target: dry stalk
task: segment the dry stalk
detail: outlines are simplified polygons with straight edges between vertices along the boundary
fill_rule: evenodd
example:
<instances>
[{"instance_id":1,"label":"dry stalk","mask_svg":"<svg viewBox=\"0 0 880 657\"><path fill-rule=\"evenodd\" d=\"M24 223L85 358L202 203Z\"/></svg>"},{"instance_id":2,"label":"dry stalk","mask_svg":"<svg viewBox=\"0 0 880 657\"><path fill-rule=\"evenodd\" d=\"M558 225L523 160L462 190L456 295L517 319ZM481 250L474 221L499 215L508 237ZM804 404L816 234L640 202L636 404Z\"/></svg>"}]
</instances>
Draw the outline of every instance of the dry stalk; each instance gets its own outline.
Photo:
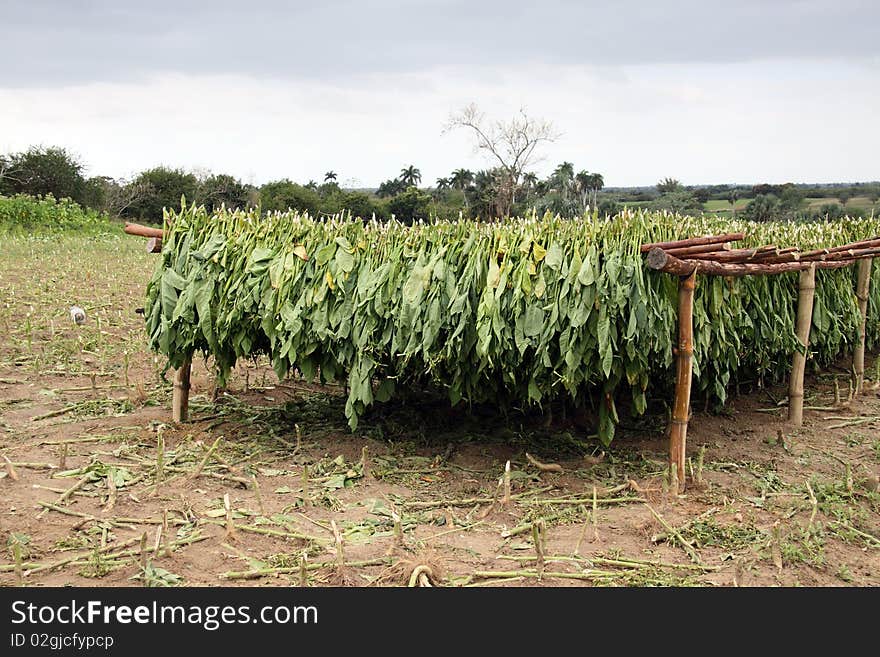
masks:
<instances>
[{"instance_id":1,"label":"dry stalk","mask_svg":"<svg viewBox=\"0 0 880 657\"><path fill-rule=\"evenodd\" d=\"M694 474L694 482L699 486L703 486L703 477L704 459L706 451L706 445L701 445L698 452L696 470Z\"/></svg>"},{"instance_id":2,"label":"dry stalk","mask_svg":"<svg viewBox=\"0 0 880 657\"><path fill-rule=\"evenodd\" d=\"M266 515L262 497L259 483L256 474L252 475L252 480L259 511L261 516L265 516Z\"/></svg>"},{"instance_id":3,"label":"dry stalk","mask_svg":"<svg viewBox=\"0 0 880 657\"><path fill-rule=\"evenodd\" d=\"M225 541L230 542L235 540L235 533L236 529L234 524L231 504L229 494L225 492L223 500L226 520L226 528Z\"/></svg>"},{"instance_id":4,"label":"dry stalk","mask_svg":"<svg viewBox=\"0 0 880 657\"><path fill-rule=\"evenodd\" d=\"M308 465L303 465L301 476L301 481L302 495L303 503L305 507L309 507L311 502L309 495L309 470Z\"/></svg>"},{"instance_id":5,"label":"dry stalk","mask_svg":"<svg viewBox=\"0 0 880 657\"><path fill-rule=\"evenodd\" d=\"M140 543L140 565L142 569L145 570L147 565L147 532L143 532L141 536Z\"/></svg>"},{"instance_id":6,"label":"dry stalk","mask_svg":"<svg viewBox=\"0 0 880 657\"><path fill-rule=\"evenodd\" d=\"M13 481L18 481L19 477L12 462L6 455L2 455L5 462L5 466L8 477Z\"/></svg>"},{"instance_id":7,"label":"dry stalk","mask_svg":"<svg viewBox=\"0 0 880 657\"><path fill-rule=\"evenodd\" d=\"M413 570L408 583L408 587L413 588L418 586L421 587L432 587L431 579L433 579L434 575L430 566L425 564L420 564Z\"/></svg>"},{"instance_id":8,"label":"dry stalk","mask_svg":"<svg viewBox=\"0 0 880 657\"><path fill-rule=\"evenodd\" d=\"M307 558L305 554L300 557L299 570L299 586L303 588L308 587L308 579Z\"/></svg>"},{"instance_id":9,"label":"dry stalk","mask_svg":"<svg viewBox=\"0 0 880 657\"><path fill-rule=\"evenodd\" d=\"M363 479L368 480L374 479L371 472L368 448L365 444L362 448L361 461Z\"/></svg>"},{"instance_id":10,"label":"dry stalk","mask_svg":"<svg viewBox=\"0 0 880 657\"><path fill-rule=\"evenodd\" d=\"M188 477L188 481L192 481L199 477L207 464L219 445L224 436L219 436L209 449L192 474Z\"/></svg>"},{"instance_id":11,"label":"dry stalk","mask_svg":"<svg viewBox=\"0 0 880 657\"><path fill-rule=\"evenodd\" d=\"M334 537L336 553L336 563L337 569L340 573L345 566L344 553L344 547L343 538L337 527L335 520L331 520L331 529Z\"/></svg>"},{"instance_id":12,"label":"dry stalk","mask_svg":"<svg viewBox=\"0 0 880 657\"><path fill-rule=\"evenodd\" d=\"M563 473L563 469L561 465L557 463L544 463L538 460L528 453L526 451L525 455L528 462L538 469L541 472L548 472Z\"/></svg>"},{"instance_id":13,"label":"dry stalk","mask_svg":"<svg viewBox=\"0 0 880 657\"><path fill-rule=\"evenodd\" d=\"M771 539L770 543L772 560L778 571L782 573L783 567L783 561L781 547L781 533L779 520L777 520L773 525L771 529Z\"/></svg>"},{"instance_id":14,"label":"dry stalk","mask_svg":"<svg viewBox=\"0 0 880 657\"><path fill-rule=\"evenodd\" d=\"M810 483L808 479L806 482L806 487L811 501L812 509L808 524L808 529L812 531L814 522L818 511L818 502Z\"/></svg>"},{"instance_id":15,"label":"dry stalk","mask_svg":"<svg viewBox=\"0 0 880 657\"><path fill-rule=\"evenodd\" d=\"M170 538L168 519L168 510L163 508L162 526L164 537L164 556L168 557L171 556L173 550Z\"/></svg>"},{"instance_id":16,"label":"dry stalk","mask_svg":"<svg viewBox=\"0 0 880 657\"><path fill-rule=\"evenodd\" d=\"M509 460L506 463L502 479L503 483L503 495L501 501L502 508L506 508L510 504L511 498L511 482L510 478L511 468L511 464Z\"/></svg>"},{"instance_id":17,"label":"dry stalk","mask_svg":"<svg viewBox=\"0 0 880 657\"><path fill-rule=\"evenodd\" d=\"M106 478L106 483L108 490L108 499L106 505L103 510L103 512L108 513L114 509L117 499L117 489L112 471Z\"/></svg>"},{"instance_id":18,"label":"dry stalk","mask_svg":"<svg viewBox=\"0 0 880 657\"><path fill-rule=\"evenodd\" d=\"M161 429L157 432L157 443L156 466L156 482L162 482L164 478L164 467L165 445L164 435Z\"/></svg>"},{"instance_id":19,"label":"dry stalk","mask_svg":"<svg viewBox=\"0 0 880 657\"><path fill-rule=\"evenodd\" d=\"M544 537L545 529L545 523L543 517L532 524L532 533L534 546L536 553L536 567L539 574L543 572L545 563Z\"/></svg>"},{"instance_id":20,"label":"dry stalk","mask_svg":"<svg viewBox=\"0 0 880 657\"><path fill-rule=\"evenodd\" d=\"M673 536L676 540L685 551L694 563L700 564L701 560L691 544L683 538L680 532L669 523L652 507L646 503L647 507L653 515L667 531L667 536Z\"/></svg>"},{"instance_id":21,"label":"dry stalk","mask_svg":"<svg viewBox=\"0 0 880 657\"><path fill-rule=\"evenodd\" d=\"M18 540L14 540L12 544L12 548L15 567L15 573L17 586L22 587L23 585L23 567L22 548L21 544Z\"/></svg>"}]
</instances>

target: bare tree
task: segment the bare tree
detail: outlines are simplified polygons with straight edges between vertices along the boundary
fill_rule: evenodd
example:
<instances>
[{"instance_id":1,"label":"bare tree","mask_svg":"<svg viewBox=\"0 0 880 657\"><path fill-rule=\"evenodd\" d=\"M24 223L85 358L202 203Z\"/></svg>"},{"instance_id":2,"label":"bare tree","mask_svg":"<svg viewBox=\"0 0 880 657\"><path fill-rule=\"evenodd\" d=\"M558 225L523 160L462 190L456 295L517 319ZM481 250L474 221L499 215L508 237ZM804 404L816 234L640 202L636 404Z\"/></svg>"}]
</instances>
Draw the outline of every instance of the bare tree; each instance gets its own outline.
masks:
<instances>
[{"instance_id":1,"label":"bare tree","mask_svg":"<svg viewBox=\"0 0 880 657\"><path fill-rule=\"evenodd\" d=\"M104 195L101 209L112 216L121 216L123 212L153 191L153 187L150 183L142 181L134 181L127 183L121 180L117 181L104 176L101 182L104 189Z\"/></svg>"},{"instance_id":2,"label":"bare tree","mask_svg":"<svg viewBox=\"0 0 880 657\"><path fill-rule=\"evenodd\" d=\"M19 182L17 178L12 174L16 174L16 170L12 161L3 156L0 156L0 187L2 187L2 182L4 179L8 179L14 182Z\"/></svg>"},{"instance_id":3,"label":"bare tree","mask_svg":"<svg viewBox=\"0 0 880 657\"><path fill-rule=\"evenodd\" d=\"M540 160L536 153L537 147L544 142L553 142L559 137L551 122L542 119L531 117L522 108L514 117L507 121L489 121L473 102L457 113L452 115L443 130L443 135L455 129L465 128L472 131L476 139L475 149L486 153L490 159L497 161L502 177L501 183L503 191L499 211L504 215L508 214L516 199L516 194L525 169Z\"/></svg>"}]
</instances>

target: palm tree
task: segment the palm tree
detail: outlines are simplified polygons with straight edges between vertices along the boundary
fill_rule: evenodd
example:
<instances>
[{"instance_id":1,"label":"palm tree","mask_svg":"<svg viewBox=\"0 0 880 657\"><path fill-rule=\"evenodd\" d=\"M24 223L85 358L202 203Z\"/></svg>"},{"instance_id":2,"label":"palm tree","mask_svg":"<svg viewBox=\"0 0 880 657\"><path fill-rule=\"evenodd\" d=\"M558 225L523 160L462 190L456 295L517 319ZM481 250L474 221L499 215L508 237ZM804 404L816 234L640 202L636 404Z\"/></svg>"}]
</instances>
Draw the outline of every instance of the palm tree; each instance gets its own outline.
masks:
<instances>
[{"instance_id":1,"label":"palm tree","mask_svg":"<svg viewBox=\"0 0 880 657\"><path fill-rule=\"evenodd\" d=\"M679 180L667 176L656 185L657 190L661 195L681 190L682 185Z\"/></svg>"},{"instance_id":2,"label":"palm tree","mask_svg":"<svg viewBox=\"0 0 880 657\"><path fill-rule=\"evenodd\" d=\"M415 186L420 182L422 177L420 170L413 165L409 165L409 166L401 170L400 180L409 186Z\"/></svg>"},{"instance_id":3,"label":"palm tree","mask_svg":"<svg viewBox=\"0 0 880 657\"><path fill-rule=\"evenodd\" d=\"M533 172L528 172L523 175L521 186L525 190L527 199L532 196L539 182L538 176Z\"/></svg>"},{"instance_id":4,"label":"palm tree","mask_svg":"<svg viewBox=\"0 0 880 657\"><path fill-rule=\"evenodd\" d=\"M450 181L453 188L463 191L469 187L474 182L474 174L469 170L462 168L460 168L451 172Z\"/></svg>"},{"instance_id":5,"label":"palm tree","mask_svg":"<svg viewBox=\"0 0 880 657\"><path fill-rule=\"evenodd\" d=\"M400 179L394 178L396 179L390 179L380 184L376 192L376 195L381 198L388 197L392 197L398 195L406 190L406 185Z\"/></svg>"},{"instance_id":6,"label":"palm tree","mask_svg":"<svg viewBox=\"0 0 880 657\"><path fill-rule=\"evenodd\" d=\"M592 187L592 174L585 170L583 170L576 174L574 181L576 191L580 196L582 212L585 212L589 203L589 198Z\"/></svg>"},{"instance_id":7,"label":"palm tree","mask_svg":"<svg viewBox=\"0 0 880 657\"><path fill-rule=\"evenodd\" d=\"M551 176L553 186L561 195L563 201L567 201L574 181L574 165L570 162L563 162L556 168Z\"/></svg>"},{"instance_id":8,"label":"palm tree","mask_svg":"<svg viewBox=\"0 0 880 657\"><path fill-rule=\"evenodd\" d=\"M597 196L599 191L604 188L604 177L598 173L594 173L590 175L589 187L592 192L592 208L597 208Z\"/></svg>"},{"instance_id":9,"label":"palm tree","mask_svg":"<svg viewBox=\"0 0 880 657\"><path fill-rule=\"evenodd\" d=\"M436 180L436 186L437 190L442 190L449 189L451 185L450 179L445 177L441 177Z\"/></svg>"},{"instance_id":10,"label":"palm tree","mask_svg":"<svg viewBox=\"0 0 880 657\"><path fill-rule=\"evenodd\" d=\"M317 190L318 185L316 181L312 180L308 180L310 181L304 186L307 188L313 190Z\"/></svg>"},{"instance_id":11,"label":"palm tree","mask_svg":"<svg viewBox=\"0 0 880 657\"><path fill-rule=\"evenodd\" d=\"M470 205L468 195L468 191L474 180L474 175L472 171L464 168L460 168L451 172L449 180L452 188L460 190L463 194L465 203L465 208L469 213Z\"/></svg>"},{"instance_id":12,"label":"palm tree","mask_svg":"<svg viewBox=\"0 0 880 657\"><path fill-rule=\"evenodd\" d=\"M337 175L334 171L330 170L331 171L326 172L324 178L324 182L335 181L337 180Z\"/></svg>"},{"instance_id":13,"label":"palm tree","mask_svg":"<svg viewBox=\"0 0 880 657\"><path fill-rule=\"evenodd\" d=\"M552 175L562 180L566 180L574 178L574 167L573 163L566 161L557 166Z\"/></svg>"}]
</instances>

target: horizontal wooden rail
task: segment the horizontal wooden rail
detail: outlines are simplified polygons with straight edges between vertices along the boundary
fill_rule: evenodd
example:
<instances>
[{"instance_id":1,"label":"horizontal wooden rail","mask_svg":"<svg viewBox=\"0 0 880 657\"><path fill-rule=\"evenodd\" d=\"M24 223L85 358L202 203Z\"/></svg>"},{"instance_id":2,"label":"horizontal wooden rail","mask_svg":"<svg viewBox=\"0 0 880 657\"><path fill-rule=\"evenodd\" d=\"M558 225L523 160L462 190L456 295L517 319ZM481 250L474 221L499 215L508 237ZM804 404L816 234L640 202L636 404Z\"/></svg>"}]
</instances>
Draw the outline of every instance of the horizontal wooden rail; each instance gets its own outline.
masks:
<instances>
[{"instance_id":1,"label":"horizontal wooden rail","mask_svg":"<svg viewBox=\"0 0 880 657\"><path fill-rule=\"evenodd\" d=\"M164 238L164 230L129 222L125 222L124 232L128 234L133 235L150 238Z\"/></svg>"},{"instance_id":2,"label":"horizontal wooden rail","mask_svg":"<svg viewBox=\"0 0 880 657\"><path fill-rule=\"evenodd\" d=\"M681 240L644 244L641 247L641 253L648 253L652 248L669 249L673 249L712 244L719 244L744 239L745 233L730 233L721 235L690 238Z\"/></svg>"},{"instance_id":3,"label":"horizontal wooden rail","mask_svg":"<svg viewBox=\"0 0 880 657\"><path fill-rule=\"evenodd\" d=\"M813 262L795 262L771 264L753 263L724 263L711 260L683 260L676 257L659 248L654 248L649 253L646 259L646 264L652 269L680 276L688 276L693 273L722 276L774 275L807 269L813 264L818 268L837 268L847 266L854 260L844 260Z\"/></svg>"}]
</instances>

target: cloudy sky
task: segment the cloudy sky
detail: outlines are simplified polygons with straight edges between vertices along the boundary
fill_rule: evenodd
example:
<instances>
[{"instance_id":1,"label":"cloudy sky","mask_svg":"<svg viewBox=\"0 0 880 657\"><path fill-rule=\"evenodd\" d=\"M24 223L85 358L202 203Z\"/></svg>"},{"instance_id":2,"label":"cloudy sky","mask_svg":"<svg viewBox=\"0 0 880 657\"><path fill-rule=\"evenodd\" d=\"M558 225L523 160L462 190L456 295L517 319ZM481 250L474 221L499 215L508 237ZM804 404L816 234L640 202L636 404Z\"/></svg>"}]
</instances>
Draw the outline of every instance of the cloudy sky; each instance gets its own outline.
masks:
<instances>
[{"instance_id":1,"label":"cloudy sky","mask_svg":"<svg viewBox=\"0 0 880 657\"><path fill-rule=\"evenodd\" d=\"M474 169L487 166L465 133L441 134L449 113L473 101L491 117L506 118L520 109L552 121L561 137L543 150L545 159L534 167L543 176L562 160L605 175L606 185L649 185L668 175L690 184L719 182L860 181L880 179L880 3L875 0L583 0L512 0L242 1L0 0L0 37L4 61L0 69L0 153L37 144L66 146L86 161L90 173L124 177L158 164L232 173L254 184L283 177L305 182L333 169L347 186L374 186L410 163L420 168L427 183L461 165Z\"/></svg>"}]
</instances>

